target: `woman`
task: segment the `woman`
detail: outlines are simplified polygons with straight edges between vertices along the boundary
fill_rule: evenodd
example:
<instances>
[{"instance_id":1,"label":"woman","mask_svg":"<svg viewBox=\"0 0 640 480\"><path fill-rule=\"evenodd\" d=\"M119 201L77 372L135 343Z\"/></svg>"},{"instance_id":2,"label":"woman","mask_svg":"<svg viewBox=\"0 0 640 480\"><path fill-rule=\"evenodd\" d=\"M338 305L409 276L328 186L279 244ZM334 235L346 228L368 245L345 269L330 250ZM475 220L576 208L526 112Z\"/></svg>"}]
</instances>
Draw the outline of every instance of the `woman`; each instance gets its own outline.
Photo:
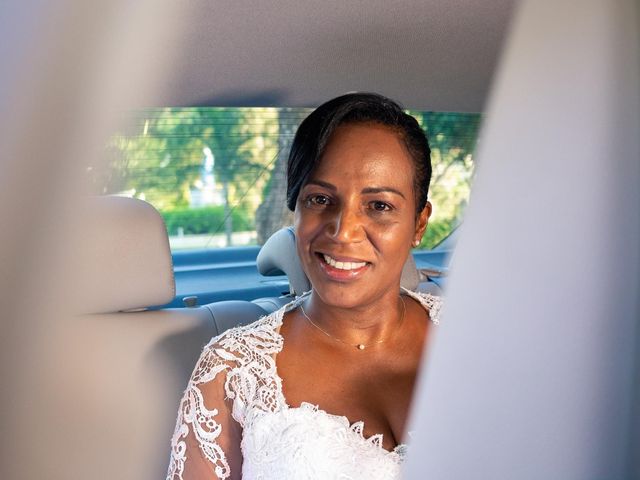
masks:
<instances>
[{"instance_id":1,"label":"woman","mask_svg":"<svg viewBox=\"0 0 640 480\"><path fill-rule=\"evenodd\" d=\"M401 271L412 246L418 246L432 209L426 197L431 173L428 141L415 119L404 113L396 103L376 94L356 94L343 95L318 107L299 127L288 159L287 206L294 211L297 251L313 289L278 311L248 326L232 329L213 339L204 349L181 402L172 448L168 479L253 478L271 479L398 478L404 449L408 411L423 346L441 305L436 297L400 290Z\"/></svg>"}]
</instances>

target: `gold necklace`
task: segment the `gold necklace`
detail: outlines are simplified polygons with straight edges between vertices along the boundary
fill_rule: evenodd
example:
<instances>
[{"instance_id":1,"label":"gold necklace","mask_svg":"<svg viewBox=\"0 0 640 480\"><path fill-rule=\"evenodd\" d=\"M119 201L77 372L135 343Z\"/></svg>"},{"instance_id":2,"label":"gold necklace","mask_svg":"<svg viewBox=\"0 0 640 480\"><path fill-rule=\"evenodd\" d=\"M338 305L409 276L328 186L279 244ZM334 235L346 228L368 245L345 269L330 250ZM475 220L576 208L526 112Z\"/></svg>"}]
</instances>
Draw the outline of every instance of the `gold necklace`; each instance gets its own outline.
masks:
<instances>
[{"instance_id":1,"label":"gold necklace","mask_svg":"<svg viewBox=\"0 0 640 480\"><path fill-rule=\"evenodd\" d=\"M368 346L361 343L354 345L350 343L338 338L331 335L326 331L314 322L307 314L304 309L302 304L300 304L301 311L304 317L316 328L330 338L334 340L350 346L355 346L358 350L363 350ZM398 329L400 328L403 322L405 317L406 307L405 302L401 294L400 297L403 307L402 314L398 325ZM369 346L379 344L384 342L388 340L393 334L385 339L379 340L368 345Z\"/></svg>"}]
</instances>

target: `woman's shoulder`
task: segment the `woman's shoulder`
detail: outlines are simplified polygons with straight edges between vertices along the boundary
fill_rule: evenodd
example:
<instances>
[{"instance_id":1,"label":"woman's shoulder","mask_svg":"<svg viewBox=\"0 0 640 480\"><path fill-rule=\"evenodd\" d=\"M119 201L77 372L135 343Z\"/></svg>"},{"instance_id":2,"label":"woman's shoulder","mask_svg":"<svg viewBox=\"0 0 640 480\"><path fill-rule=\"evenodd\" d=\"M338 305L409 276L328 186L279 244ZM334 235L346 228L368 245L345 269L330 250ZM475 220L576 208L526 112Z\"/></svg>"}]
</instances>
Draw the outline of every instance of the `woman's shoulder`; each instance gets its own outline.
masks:
<instances>
[{"instance_id":1,"label":"woman's shoulder","mask_svg":"<svg viewBox=\"0 0 640 480\"><path fill-rule=\"evenodd\" d=\"M430 293L419 292L403 288L402 291L409 296L413 298L421 304L427 311L432 322L436 325L440 323L440 314L443 304L442 297L430 294Z\"/></svg>"},{"instance_id":2,"label":"woman's shoulder","mask_svg":"<svg viewBox=\"0 0 640 480\"><path fill-rule=\"evenodd\" d=\"M205 396L219 396L223 390L225 399L231 403L232 416L240 425L244 426L248 412L256 408L262 411L270 410L281 403L273 403L273 399L277 397L277 384L278 380L275 361L275 357L283 348L283 339L279 332L284 314L291 304L289 304L248 324L231 328L211 339L204 349L192 378L192 385L204 384ZM215 378L217 382L211 383Z\"/></svg>"}]
</instances>

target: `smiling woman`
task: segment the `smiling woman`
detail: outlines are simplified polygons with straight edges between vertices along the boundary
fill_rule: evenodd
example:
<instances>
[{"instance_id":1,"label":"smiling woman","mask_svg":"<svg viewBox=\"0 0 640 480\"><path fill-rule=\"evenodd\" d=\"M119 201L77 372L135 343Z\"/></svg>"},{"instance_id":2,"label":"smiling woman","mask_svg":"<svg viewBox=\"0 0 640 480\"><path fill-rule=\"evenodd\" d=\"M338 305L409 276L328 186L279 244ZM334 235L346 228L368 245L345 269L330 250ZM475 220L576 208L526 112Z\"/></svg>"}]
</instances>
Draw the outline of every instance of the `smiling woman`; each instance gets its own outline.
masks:
<instances>
[{"instance_id":1,"label":"smiling woman","mask_svg":"<svg viewBox=\"0 0 640 480\"><path fill-rule=\"evenodd\" d=\"M440 300L430 295L400 289L401 270L409 254L424 234L431 210L427 195L431 169L429 144L417 121L389 99L375 94L348 94L321 105L301 125L292 144L288 172L288 207L294 209L297 250L312 290L274 313L248 326L232 329L213 339L204 349L183 397L174 436L168 478L182 479L211 478L316 479L333 478L398 478L405 451L407 415L422 351L432 323L437 323Z\"/></svg>"}]
</instances>

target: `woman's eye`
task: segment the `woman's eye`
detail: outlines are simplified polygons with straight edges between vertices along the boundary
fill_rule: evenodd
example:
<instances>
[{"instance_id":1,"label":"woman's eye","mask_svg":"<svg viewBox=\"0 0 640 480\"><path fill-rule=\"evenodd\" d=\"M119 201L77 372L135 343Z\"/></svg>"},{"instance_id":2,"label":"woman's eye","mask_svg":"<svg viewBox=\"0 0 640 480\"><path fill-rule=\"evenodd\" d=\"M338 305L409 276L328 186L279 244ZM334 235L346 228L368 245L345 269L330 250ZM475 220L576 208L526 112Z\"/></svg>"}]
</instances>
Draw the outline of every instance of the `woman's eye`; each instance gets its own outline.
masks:
<instances>
[{"instance_id":1,"label":"woman's eye","mask_svg":"<svg viewBox=\"0 0 640 480\"><path fill-rule=\"evenodd\" d=\"M318 195L312 195L308 197L307 198L305 203L309 206L325 206L330 204L330 199L328 196L324 195L316 194Z\"/></svg>"},{"instance_id":2,"label":"woman's eye","mask_svg":"<svg viewBox=\"0 0 640 480\"><path fill-rule=\"evenodd\" d=\"M380 212L386 211L390 211L392 208L388 203L380 201L372 201L370 205L373 210Z\"/></svg>"}]
</instances>

